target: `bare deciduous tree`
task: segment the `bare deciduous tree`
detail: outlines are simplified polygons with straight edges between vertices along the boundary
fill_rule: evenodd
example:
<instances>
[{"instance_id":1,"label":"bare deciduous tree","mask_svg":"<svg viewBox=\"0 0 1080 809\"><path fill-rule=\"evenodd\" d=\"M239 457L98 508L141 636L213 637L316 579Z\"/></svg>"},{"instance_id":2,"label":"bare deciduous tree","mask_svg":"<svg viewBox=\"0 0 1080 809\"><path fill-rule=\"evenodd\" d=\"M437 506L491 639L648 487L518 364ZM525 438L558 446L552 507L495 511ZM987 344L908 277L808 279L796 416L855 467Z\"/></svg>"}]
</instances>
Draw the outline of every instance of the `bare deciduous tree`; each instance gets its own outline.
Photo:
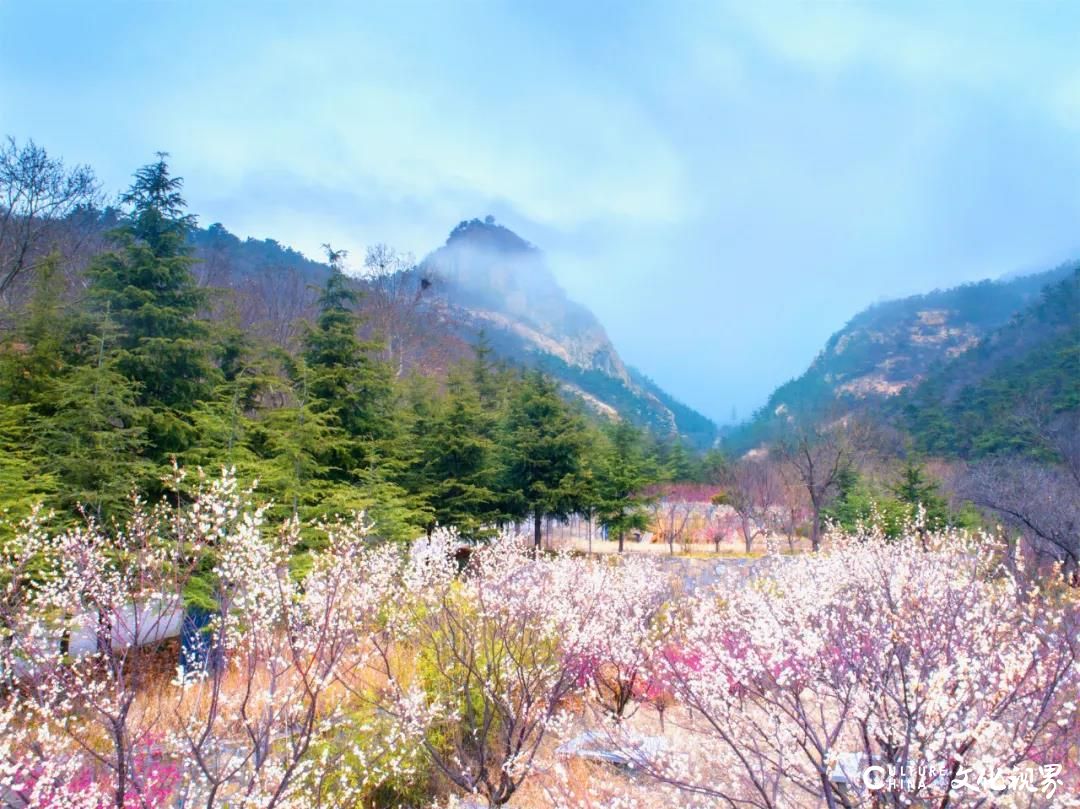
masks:
<instances>
[{"instance_id":1,"label":"bare deciduous tree","mask_svg":"<svg viewBox=\"0 0 1080 809\"><path fill-rule=\"evenodd\" d=\"M694 504L677 496L675 492L671 492L668 496L651 506L652 516L652 521L658 535L662 536L669 546L669 553L674 556L674 547L676 542L681 540L688 523L694 511Z\"/></svg>"},{"instance_id":2,"label":"bare deciduous tree","mask_svg":"<svg viewBox=\"0 0 1080 809\"><path fill-rule=\"evenodd\" d=\"M736 522L745 544L745 550L749 555L755 538L767 535L775 510L781 499L781 482L773 465L763 459L742 459L730 468L725 475L724 488L721 503L730 506L735 512Z\"/></svg>"},{"instance_id":3,"label":"bare deciduous tree","mask_svg":"<svg viewBox=\"0 0 1080 809\"><path fill-rule=\"evenodd\" d=\"M786 539L789 551L795 552L795 540L800 528L807 524L811 515L807 492L794 468L789 464L777 464L777 473L780 479L779 488L779 502L776 509L779 527Z\"/></svg>"},{"instance_id":4,"label":"bare deciduous tree","mask_svg":"<svg viewBox=\"0 0 1080 809\"><path fill-rule=\"evenodd\" d=\"M0 302L10 306L12 294L18 282L34 270L57 245L62 223L77 211L97 205L100 201L99 185L91 169L86 166L65 167L61 160L50 158L45 149L36 145L32 140L21 146L10 136L0 147Z\"/></svg>"},{"instance_id":5,"label":"bare deciduous tree","mask_svg":"<svg viewBox=\"0 0 1080 809\"><path fill-rule=\"evenodd\" d=\"M811 516L811 544L814 551L819 550L822 525L822 512L836 494L843 470L856 464L870 444L870 435L865 425L848 418L825 426L802 428L779 444L779 455L785 461L805 490L810 504Z\"/></svg>"},{"instance_id":6,"label":"bare deciduous tree","mask_svg":"<svg viewBox=\"0 0 1080 809\"><path fill-rule=\"evenodd\" d=\"M415 268L415 260L411 254L403 254L384 244L377 244L368 248L364 265L364 278L367 293L362 304L363 312L376 337L382 340L386 359L398 377L404 373L409 360L415 354L429 331L420 305L429 284Z\"/></svg>"},{"instance_id":7,"label":"bare deciduous tree","mask_svg":"<svg viewBox=\"0 0 1080 809\"><path fill-rule=\"evenodd\" d=\"M1033 408L1023 408L1019 415L1053 461L1047 462L1025 458L994 458L971 464L960 483L960 492L978 506L995 514L1022 533L1038 554L1048 555L1062 565L1062 573L1072 586L1080 586L1080 414L1075 412L1052 416Z\"/></svg>"},{"instance_id":8,"label":"bare deciduous tree","mask_svg":"<svg viewBox=\"0 0 1080 809\"><path fill-rule=\"evenodd\" d=\"M266 271L246 280L237 291L238 312L242 325L250 327L256 334L287 350L295 350L305 319L313 318L316 310L317 289L306 281L302 274L296 270L284 267L267 267Z\"/></svg>"}]
</instances>

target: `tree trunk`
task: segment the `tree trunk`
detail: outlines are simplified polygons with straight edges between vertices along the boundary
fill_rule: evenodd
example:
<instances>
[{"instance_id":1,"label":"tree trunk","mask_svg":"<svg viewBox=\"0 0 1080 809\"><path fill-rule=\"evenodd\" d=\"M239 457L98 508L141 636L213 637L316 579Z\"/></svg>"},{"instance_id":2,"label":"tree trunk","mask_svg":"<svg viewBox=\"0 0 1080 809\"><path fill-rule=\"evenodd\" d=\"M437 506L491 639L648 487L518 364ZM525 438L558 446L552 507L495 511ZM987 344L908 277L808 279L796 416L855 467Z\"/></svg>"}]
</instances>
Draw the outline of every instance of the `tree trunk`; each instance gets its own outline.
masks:
<instances>
[{"instance_id":1,"label":"tree trunk","mask_svg":"<svg viewBox=\"0 0 1080 809\"><path fill-rule=\"evenodd\" d=\"M811 539L812 549L815 553L820 550L820 509L815 507L813 511L813 515L811 529Z\"/></svg>"},{"instance_id":2,"label":"tree trunk","mask_svg":"<svg viewBox=\"0 0 1080 809\"><path fill-rule=\"evenodd\" d=\"M114 796L114 806L118 809L123 809L127 804L127 772L129 764L126 760L126 755L124 733L122 724L117 723L113 729L113 740L115 747L117 769L116 770L117 781Z\"/></svg>"},{"instance_id":3,"label":"tree trunk","mask_svg":"<svg viewBox=\"0 0 1080 809\"><path fill-rule=\"evenodd\" d=\"M621 528L618 534L618 552L623 554L624 548L624 532Z\"/></svg>"},{"instance_id":4,"label":"tree trunk","mask_svg":"<svg viewBox=\"0 0 1080 809\"><path fill-rule=\"evenodd\" d=\"M538 510L534 510L534 556L538 558L540 554L542 541L542 513Z\"/></svg>"}]
</instances>

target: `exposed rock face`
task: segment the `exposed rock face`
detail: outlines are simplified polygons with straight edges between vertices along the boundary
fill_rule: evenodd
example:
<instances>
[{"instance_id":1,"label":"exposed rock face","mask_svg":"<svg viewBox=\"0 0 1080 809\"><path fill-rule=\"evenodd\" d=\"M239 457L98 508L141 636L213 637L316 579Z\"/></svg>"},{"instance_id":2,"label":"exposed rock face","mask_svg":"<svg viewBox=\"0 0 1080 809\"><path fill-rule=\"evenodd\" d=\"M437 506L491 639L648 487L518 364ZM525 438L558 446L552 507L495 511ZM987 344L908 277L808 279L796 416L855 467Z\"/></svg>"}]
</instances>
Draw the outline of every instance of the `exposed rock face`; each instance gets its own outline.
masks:
<instances>
[{"instance_id":1,"label":"exposed rock face","mask_svg":"<svg viewBox=\"0 0 1080 809\"><path fill-rule=\"evenodd\" d=\"M483 330L500 356L543 369L562 381L565 389L581 397L591 408L608 417L624 417L662 434L679 431L701 446L711 443L716 430L707 419L682 406L626 366L596 317L585 307L569 299L556 280L540 250L491 218L461 222L451 233L445 245L431 253L418 268L443 308L443 318L458 323L462 330L475 334Z\"/></svg>"},{"instance_id":2,"label":"exposed rock face","mask_svg":"<svg viewBox=\"0 0 1080 809\"><path fill-rule=\"evenodd\" d=\"M476 323L497 330L512 332L541 352L552 354L568 364L584 369L596 370L630 384L629 374L602 326L588 309L568 299L545 262L541 252L508 229L491 221L471 220L460 224L453 230L445 245L430 255L423 264L424 269L450 303L457 304Z\"/></svg>"},{"instance_id":3,"label":"exposed rock face","mask_svg":"<svg viewBox=\"0 0 1080 809\"><path fill-rule=\"evenodd\" d=\"M837 413L876 407L916 388L943 364L965 356L1038 297L1043 288L1071 272L1067 266L1043 273L996 282L988 281L877 304L856 315L830 339L803 375L780 386L750 422L730 432L725 441L735 450L745 450L772 439L792 421L837 418Z\"/></svg>"},{"instance_id":4,"label":"exposed rock face","mask_svg":"<svg viewBox=\"0 0 1080 809\"><path fill-rule=\"evenodd\" d=\"M838 396L849 396L857 399L894 396L921 380L932 365L944 358L957 356L977 344L987 327L959 308L918 309L913 306L884 311L878 316L873 308L853 319L844 330L833 336L822 353L814 360L807 374L820 373ZM888 304L881 309L889 310Z\"/></svg>"}]
</instances>

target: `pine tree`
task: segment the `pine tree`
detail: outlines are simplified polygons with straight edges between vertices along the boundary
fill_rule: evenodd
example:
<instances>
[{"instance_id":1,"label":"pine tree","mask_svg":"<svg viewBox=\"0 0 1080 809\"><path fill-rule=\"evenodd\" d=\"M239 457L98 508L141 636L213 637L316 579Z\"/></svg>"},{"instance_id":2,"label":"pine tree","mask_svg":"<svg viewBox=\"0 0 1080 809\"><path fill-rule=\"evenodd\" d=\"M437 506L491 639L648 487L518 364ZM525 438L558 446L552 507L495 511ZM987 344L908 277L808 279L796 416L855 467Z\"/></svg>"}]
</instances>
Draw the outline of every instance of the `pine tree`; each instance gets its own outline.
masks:
<instances>
[{"instance_id":1,"label":"pine tree","mask_svg":"<svg viewBox=\"0 0 1080 809\"><path fill-rule=\"evenodd\" d=\"M413 540L430 524L431 512L424 497L418 497L399 484L395 464L391 461L380 460L376 456L368 468L359 474L359 488L350 491L350 498L355 497L355 492L360 492L360 501L352 508L362 510L372 519L376 536L389 542L408 542Z\"/></svg>"},{"instance_id":2,"label":"pine tree","mask_svg":"<svg viewBox=\"0 0 1080 809\"><path fill-rule=\"evenodd\" d=\"M303 343L303 358L307 371L305 397L315 412L327 415L330 424L342 430L343 439L325 447L325 461L335 479L343 482L371 465L372 457L384 451L383 442L391 442L394 434L392 375L390 367L376 358L376 344L362 342L357 334L362 321L354 310L358 298L341 269L344 251L335 251L326 245L332 270L319 300L319 312L315 325L306 332Z\"/></svg>"},{"instance_id":3,"label":"pine tree","mask_svg":"<svg viewBox=\"0 0 1080 809\"><path fill-rule=\"evenodd\" d=\"M335 490L349 483L342 483L342 475L330 465L328 449L347 444L347 438L330 411L313 406L308 383L309 371L301 360L286 368L291 381L286 393L291 403L271 410L252 427L251 445L259 458L258 476L265 491L273 497L278 516L293 516L308 519L323 515L322 505L328 500L341 501Z\"/></svg>"},{"instance_id":4,"label":"pine tree","mask_svg":"<svg viewBox=\"0 0 1080 809\"><path fill-rule=\"evenodd\" d=\"M35 277L35 289L22 321L12 336L0 345L0 513L11 522L25 516L55 490L55 478L42 470L46 461L40 440L40 427L43 415L51 412L53 386L64 370L69 318L65 317L61 307L58 260L55 254L44 260Z\"/></svg>"},{"instance_id":5,"label":"pine tree","mask_svg":"<svg viewBox=\"0 0 1080 809\"><path fill-rule=\"evenodd\" d=\"M899 479L892 490L897 499L908 506L913 517L916 509L923 509L924 527L930 531L942 529L949 521L949 510L945 499L940 493L938 484L927 475L923 465L909 458L901 470Z\"/></svg>"},{"instance_id":6,"label":"pine tree","mask_svg":"<svg viewBox=\"0 0 1080 809\"><path fill-rule=\"evenodd\" d=\"M72 345L75 339L74 321L79 320L62 302L62 281L58 255L54 253L43 262L35 275L34 291L24 315L12 338L6 342L0 355L3 360L0 372L0 394L6 402L30 404L38 414L48 410L51 384L72 359Z\"/></svg>"},{"instance_id":7,"label":"pine tree","mask_svg":"<svg viewBox=\"0 0 1080 809\"><path fill-rule=\"evenodd\" d=\"M702 477L700 465L697 460L687 448L680 437L676 435L671 438L667 448L667 455L665 467L665 475L669 480L679 482L698 481Z\"/></svg>"},{"instance_id":8,"label":"pine tree","mask_svg":"<svg viewBox=\"0 0 1080 809\"><path fill-rule=\"evenodd\" d=\"M448 395L423 443L425 475L430 487L428 502L432 509L432 527L436 524L456 527L466 537L479 537L503 516L497 490L495 444L491 437L494 426L492 414L485 409L478 388L460 373L453 373L448 383Z\"/></svg>"},{"instance_id":9,"label":"pine tree","mask_svg":"<svg viewBox=\"0 0 1080 809\"><path fill-rule=\"evenodd\" d=\"M481 404L485 411L493 414L505 404L506 370L502 368L493 360L494 350L485 332L481 330L473 347L473 359L471 365L472 384L475 388Z\"/></svg>"},{"instance_id":10,"label":"pine tree","mask_svg":"<svg viewBox=\"0 0 1080 809\"><path fill-rule=\"evenodd\" d=\"M410 494L426 502L430 494L434 480L432 468L430 463L431 447L444 403L436 381L427 376L413 375L402 380L401 402L398 416L401 423L401 440L398 446L397 457L403 468L399 480Z\"/></svg>"},{"instance_id":11,"label":"pine tree","mask_svg":"<svg viewBox=\"0 0 1080 809\"><path fill-rule=\"evenodd\" d=\"M260 459L252 444L259 432L255 420L262 394L279 385L279 378L267 355L248 334L232 326L217 325L213 330L215 359L219 370L217 382L204 400L196 404L189 417L199 440L179 457L182 464L189 467L200 467L214 474L223 467L235 469L241 480L254 480L260 477Z\"/></svg>"},{"instance_id":12,"label":"pine tree","mask_svg":"<svg viewBox=\"0 0 1080 809\"><path fill-rule=\"evenodd\" d=\"M27 516L35 506L43 501L57 489L55 477L42 469L41 456L35 452L36 444L31 438L34 415L29 404L16 404L0 401L0 539L4 538L12 524Z\"/></svg>"},{"instance_id":13,"label":"pine tree","mask_svg":"<svg viewBox=\"0 0 1080 809\"><path fill-rule=\"evenodd\" d=\"M42 424L42 444L48 459L44 467L61 483L57 495L58 506L69 514L81 509L99 519L122 518L130 508L130 496L135 490L146 491L154 481L151 466L144 457L146 412L138 404L138 388L103 356L97 364L77 366L57 382L53 392L53 414Z\"/></svg>"},{"instance_id":14,"label":"pine tree","mask_svg":"<svg viewBox=\"0 0 1080 809\"><path fill-rule=\"evenodd\" d=\"M41 266L34 294L14 344L5 348L0 394L13 405L4 414L18 419L4 418L0 443L11 441L0 476L8 499L16 500L20 470L30 469L32 477L41 478L23 491L48 496L45 501L60 512L59 519L70 520L81 510L99 519L123 516L129 508L131 491L144 486L152 476L140 455L144 448L147 413L137 402L139 386L118 371L116 358L117 328L106 316L95 324L64 304L58 259L54 255Z\"/></svg>"},{"instance_id":15,"label":"pine tree","mask_svg":"<svg viewBox=\"0 0 1080 809\"><path fill-rule=\"evenodd\" d=\"M157 162L140 168L122 203L130 207L127 215L111 234L119 249L98 256L89 269L90 295L100 313L119 328L118 338L111 347L116 371L134 386L137 406L148 408L147 451L151 459L162 464L171 454L185 450L196 437L186 417L198 401L206 397L213 370L206 355L207 329L197 314L205 302L204 294L197 286L190 270L194 261L185 240L196 220L185 212L181 178L171 176L162 152Z\"/></svg>"},{"instance_id":16,"label":"pine tree","mask_svg":"<svg viewBox=\"0 0 1080 809\"><path fill-rule=\"evenodd\" d=\"M577 510L581 497L574 485L575 477L580 474L586 439L584 425L579 415L571 411L560 396L556 384L539 372L527 373L510 401L503 437L503 471L510 513L516 516L531 514L534 524L534 547L540 549L542 521L547 516L565 516Z\"/></svg>"},{"instance_id":17,"label":"pine tree","mask_svg":"<svg viewBox=\"0 0 1080 809\"><path fill-rule=\"evenodd\" d=\"M895 498L880 493L849 464L841 468L837 476L837 495L835 501L822 513L826 518L834 522L848 532L856 532L875 524L886 536L892 538L900 536L905 528L905 522L913 512L911 507Z\"/></svg>"},{"instance_id":18,"label":"pine tree","mask_svg":"<svg viewBox=\"0 0 1080 809\"><path fill-rule=\"evenodd\" d=\"M618 537L620 553L624 548L624 538L627 531L645 529L648 523L645 507L648 501L643 491L648 485L656 481L656 470L645 454L643 435L635 427L625 420L621 420L608 430L606 446L601 456L597 489L599 497L598 514L601 524Z\"/></svg>"}]
</instances>

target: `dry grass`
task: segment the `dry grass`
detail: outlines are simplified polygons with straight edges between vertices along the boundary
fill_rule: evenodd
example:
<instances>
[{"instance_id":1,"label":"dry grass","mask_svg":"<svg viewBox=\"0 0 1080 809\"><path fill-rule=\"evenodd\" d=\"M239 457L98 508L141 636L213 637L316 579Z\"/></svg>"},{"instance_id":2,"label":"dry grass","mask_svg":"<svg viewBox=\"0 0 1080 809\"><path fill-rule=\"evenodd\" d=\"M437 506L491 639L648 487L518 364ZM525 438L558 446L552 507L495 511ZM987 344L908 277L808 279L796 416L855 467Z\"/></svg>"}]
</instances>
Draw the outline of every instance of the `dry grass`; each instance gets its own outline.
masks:
<instances>
[{"instance_id":1,"label":"dry grass","mask_svg":"<svg viewBox=\"0 0 1080 809\"><path fill-rule=\"evenodd\" d=\"M783 554L809 552L810 544L808 539L799 536L794 543L794 551L790 548L786 537L775 535L766 540L762 538L755 539L751 553L746 553L744 541L729 536L719 544L719 551L715 543L674 543L674 556L685 558L705 559L760 558L768 555L770 546ZM670 546L663 542L638 542L627 540L624 544L624 553L654 556L672 556ZM554 550L567 550L585 554L589 553L589 544L587 540L576 537L556 537L550 542ZM613 540L592 539L592 551L594 555L609 555L618 554L618 542Z\"/></svg>"}]
</instances>

